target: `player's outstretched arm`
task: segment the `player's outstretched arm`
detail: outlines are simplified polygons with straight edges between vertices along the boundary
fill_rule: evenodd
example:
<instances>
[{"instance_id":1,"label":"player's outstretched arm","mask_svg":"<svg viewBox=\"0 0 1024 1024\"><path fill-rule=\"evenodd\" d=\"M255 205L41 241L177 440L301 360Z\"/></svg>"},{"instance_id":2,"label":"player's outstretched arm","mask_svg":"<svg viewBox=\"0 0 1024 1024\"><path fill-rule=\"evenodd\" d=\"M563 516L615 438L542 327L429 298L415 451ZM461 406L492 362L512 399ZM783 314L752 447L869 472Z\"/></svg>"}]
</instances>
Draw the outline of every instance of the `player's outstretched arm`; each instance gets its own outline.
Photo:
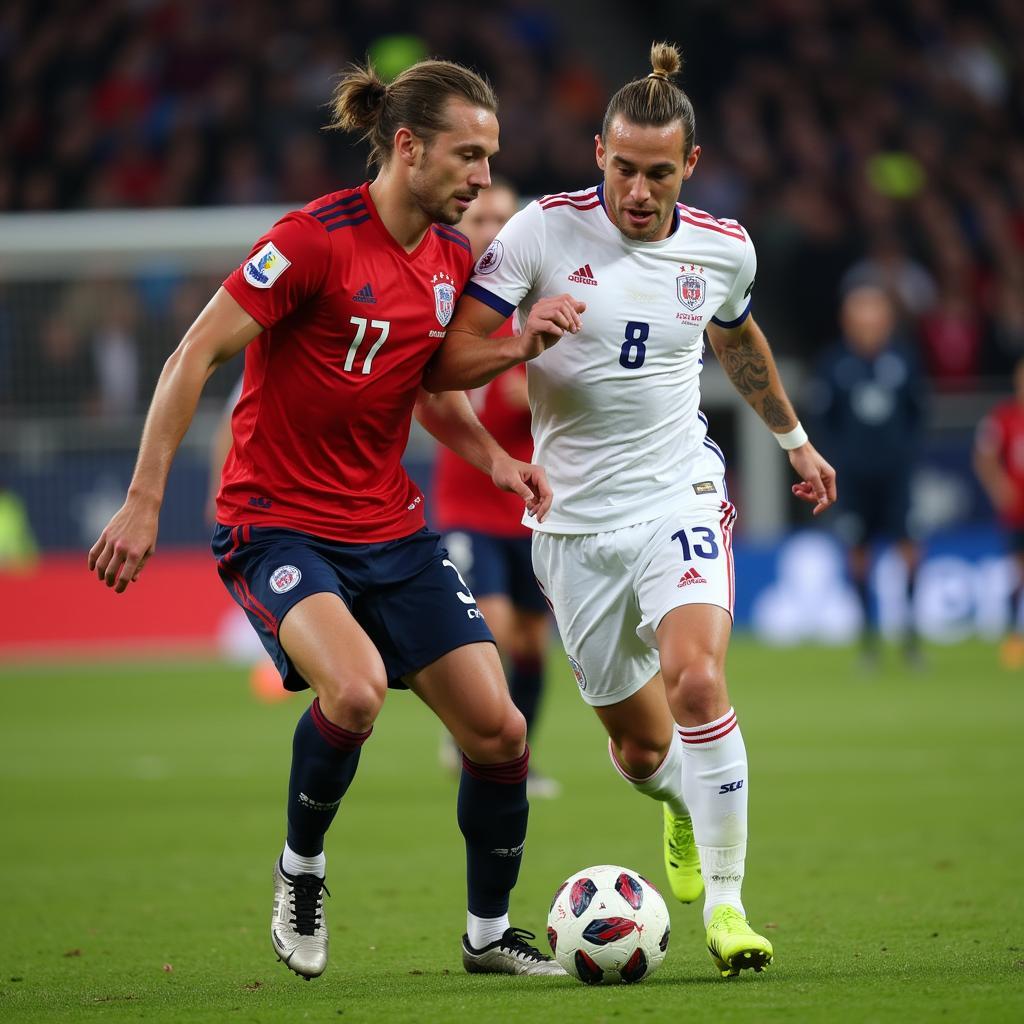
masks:
<instances>
[{"instance_id":1,"label":"player's outstretched arm","mask_svg":"<svg viewBox=\"0 0 1024 1024\"><path fill-rule=\"evenodd\" d=\"M465 295L460 298L444 342L435 353L424 374L423 387L431 393L480 387L510 367L534 358L554 344L566 333L576 333L582 326L581 315L585 310L585 303L564 294L540 299L531 310L521 333L512 337L491 338L506 318L501 313L475 298Z\"/></svg>"},{"instance_id":2,"label":"player's outstretched arm","mask_svg":"<svg viewBox=\"0 0 1024 1024\"><path fill-rule=\"evenodd\" d=\"M725 328L710 323L707 329L708 337L720 363L736 389L774 434L784 436L799 429L799 421L784 388L767 339L752 317L748 317L736 328ZM814 505L813 514L818 515L834 503L837 495L835 470L813 447L803 434L804 441L796 447L789 447L787 452L792 466L802 481L791 488L795 496Z\"/></svg>"},{"instance_id":3,"label":"player's outstretched arm","mask_svg":"<svg viewBox=\"0 0 1024 1024\"><path fill-rule=\"evenodd\" d=\"M1000 512L1013 501L1013 481L1006 472L1000 459L999 446L996 429L990 420L986 419L979 425L972 455L973 468L995 511Z\"/></svg>"},{"instance_id":4,"label":"player's outstretched arm","mask_svg":"<svg viewBox=\"0 0 1024 1024\"><path fill-rule=\"evenodd\" d=\"M263 328L244 311L225 289L221 287L201 313L166 362L155 389L143 431L135 470L123 506L115 513L89 552L88 565L106 585L121 594L138 576L155 549L159 513L172 460L193 417L204 384L217 367L245 347Z\"/></svg>"},{"instance_id":5,"label":"player's outstretched arm","mask_svg":"<svg viewBox=\"0 0 1024 1024\"><path fill-rule=\"evenodd\" d=\"M528 513L542 522L551 505L552 493L544 470L539 466L514 459L502 448L481 423L464 392L456 391L434 394L421 389L415 408L416 418L438 441L489 476L498 488L515 493L523 499Z\"/></svg>"}]
</instances>

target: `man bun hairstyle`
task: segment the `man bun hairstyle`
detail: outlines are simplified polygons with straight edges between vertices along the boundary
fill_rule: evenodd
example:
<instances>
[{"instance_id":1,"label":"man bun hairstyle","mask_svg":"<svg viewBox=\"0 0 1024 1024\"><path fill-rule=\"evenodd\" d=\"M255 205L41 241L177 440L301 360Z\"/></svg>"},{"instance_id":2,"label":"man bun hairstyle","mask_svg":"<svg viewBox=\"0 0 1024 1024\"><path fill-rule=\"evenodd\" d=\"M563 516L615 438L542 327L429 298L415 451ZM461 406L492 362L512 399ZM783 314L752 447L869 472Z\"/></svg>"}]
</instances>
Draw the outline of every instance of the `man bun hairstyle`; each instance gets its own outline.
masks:
<instances>
[{"instance_id":1,"label":"man bun hairstyle","mask_svg":"<svg viewBox=\"0 0 1024 1024\"><path fill-rule=\"evenodd\" d=\"M471 105L497 113L497 98L490 84L481 76L457 63L441 60L425 60L410 66L388 84L382 79L370 61L363 65L350 65L337 83L329 105L333 116L326 128L358 133L370 145L369 166L386 167L391 157L394 136L399 128L405 127L429 145L437 134L449 128L445 107L450 98L462 99Z\"/></svg>"},{"instance_id":2,"label":"man bun hairstyle","mask_svg":"<svg viewBox=\"0 0 1024 1024\"><path fill-rule=\"evenodd\" d=\"M645 126L662 126L678 120L682 123L684 132L684 157L688 157L695 143L695 116L690 98L672 81L682 68L683 59L678 47L668 42L654 42L650 51L651 72L643 78L633 80L619 89L612 98L605 113L601 134L605 141L611 124L617 115L634 124Z\"/></svg>"}]
</instances>

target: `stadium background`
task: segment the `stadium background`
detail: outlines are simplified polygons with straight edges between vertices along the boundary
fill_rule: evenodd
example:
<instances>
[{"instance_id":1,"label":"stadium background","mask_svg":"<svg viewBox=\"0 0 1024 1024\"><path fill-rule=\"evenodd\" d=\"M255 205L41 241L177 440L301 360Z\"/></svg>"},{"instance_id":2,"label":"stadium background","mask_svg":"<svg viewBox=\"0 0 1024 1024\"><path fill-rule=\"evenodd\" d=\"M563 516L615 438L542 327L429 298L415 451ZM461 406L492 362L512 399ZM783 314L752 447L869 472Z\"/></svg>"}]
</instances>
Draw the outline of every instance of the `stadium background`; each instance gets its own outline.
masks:
<instances>
[{"instance_id":1,"label":"stadium background","mask_svg":"<svg viewBox=\"0 0 1024 1024\"><path fill-rule=\"evenodd\" d=\"M968 461L973 428L984 411L1008 390L1008 369L1024 351L1024 148L1022 90L1024 8L1010 0L965 4L924 0L882 6L869 0L652 3L640 24L608 3L411 4L374 0L345 4L248 2L243 12L208 0L42 4L13 0L0 15L0 483L9 492L2 526L18 581L5 589L0 648L26 656L62 647L210 646L226 602L203 559L207 440L239 371L232 365L214 376L172 475L150 585L124 601L90 590L78 563L126 489L148 397L164 359L214 288L278 212L364 176L364 151L350 139L320 131L333 74L367 52L388 72L425 53L463 60L491 76L501 100L502 151L494 166L529 195L587 186L595 180L591 141L611 90L643 70L651 35L679 40L686 54L683 83L695 102L704 154L684 201L747 225L760 251L756 312L782 362L792 392L808 419L805 382L819 352L834 338L840 289L854 281L883 280L901 303L904 333L919 349L932 383L926 451L914 480L914 514L929 546L914 610L903 608L898 562L882 558L874 579L887 630L912 613L935 641L998 634L1005 624L1011 576ZM711 431L730 457L730 485L738 507L739 623L777 641L850 639L858 616L836 548L787 496L788 467L712 365L704 381ZM426 485L432 445L417 433L406 461ZM40 551L35 565L11 518L20 502ZM199 607L190 626L180 606Z\"/></svg>"},{"instance_id":2,"label":"stadium background","mask_svg":"<svg viewBox=\"0 0 1024 1024\"><path fill-rule=\"evenodd\" d=\"M1024 848L1020 673L1000 668L992 636L1004 625L1010 573L968 463L972 432L980 415L1010 389L1006 370L1024 351L1024 7L1016 0L749 0L652 0L639 11L594 0L397 3L387 0L6 2L0 8L0 551L0 875L6 883L0 950L0 1017L5 1021L345 1020L350 1022L711 1021L1018 1021L1024 1018L1022 903L1017 852ZM728 671L755 772L745 903L779 954L769 973L723 985L711 972L696 908L673 906L673 945L661 973L643 986L596 991L560 982L526 991L515 979L466 976L457 965L464 866L450 780L437 766L437 726L411 697L391 696L363 756L358 783L329 839L333 964L323 980L307 987L272 961L265 937L270 861L279 844L290 735L301 698L271 705L250 699L247 643L210 563L204 514L209 440L239 368L215 375L172 473L157 555L130 593L116 598L85 571L85 551L124 496L150 391L161 364L203 302L279 211L363 176L363 154L350 140L318 132L332 73L368 51L390 69L425 52L461 59L489 73L501 94L502 153L495 166L530 195L593 184L592 139L611 89L645 69L652 37L681 43L704 156L684 201L747 224L759 248L757 306L801 410L817 352L832 339L843 282L880 276L902 297L905 334L920 348L932 381L927 449L915 481L915 506L929 545L915 612L931 640L924 672L909 672L891 650L876 675L860 673L849 640L857 618L834 541L789 498L786 460L710 361L704 387L713 433L730 456L730 485L742 512L737 550L740 624ZM609 770L601 726L581 708L565 659L554 655L535 752L565 791L559 801L535 801L514 920L541 933L554 886L585 863L619 862L661 879L658 808L635 797ZM905 615L893 560L880 564L877 578L888 629ZM432 447L417 434L408 464L423 480Z\"/></svg>"}]
</instances>

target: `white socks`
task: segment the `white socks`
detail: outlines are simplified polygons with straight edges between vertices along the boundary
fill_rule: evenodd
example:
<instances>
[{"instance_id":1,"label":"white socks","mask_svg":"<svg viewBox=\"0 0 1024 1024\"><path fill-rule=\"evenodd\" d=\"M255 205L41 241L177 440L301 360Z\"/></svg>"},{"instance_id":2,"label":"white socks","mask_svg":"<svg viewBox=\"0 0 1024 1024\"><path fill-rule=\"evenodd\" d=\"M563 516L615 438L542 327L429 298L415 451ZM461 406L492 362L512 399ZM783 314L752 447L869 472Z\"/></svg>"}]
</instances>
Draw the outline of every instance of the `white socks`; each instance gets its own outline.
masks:
<instances>
[{"instance_id":1,"label":"white socks","mask_svg":"<svg viewBox=\"0 0 1024 1024\"><path fill-rule=\"evenodd\" d=\"M696 727L678 727L683 749L682 788L692 818L706 892L704 916L706 926L714 908L723 904L732 906L745 916L741 898L747 836L747 760L745 748L734 710L730 708L726 714L712 722Z\"/></svg>"},{"instance_id":2,"label":"white socks","mask_svg":"<svg viewBox=\"0 0 1024 1024\"><path fill-rule=\"evenodd\" d=\"M662 762L652 775L642 779L638 779L628 774L617 759L610 739L609 742L609 755L616 771L638 791L656 800L666 803L673 814L679 816L689 814L683 795L682 773L683 761L683 744L675 738Z\"/></svg>"},{"instance_id":3,"label":"white socks","mask_svg":"<svg viewBox=\"0 0 1024 1024\"><path fill-rule=\"evenodd\" d=\"M473 948L478 951L487 945L498 940L511 925L507 914L497 918L480 918L467 911L467 935L469 943Z\"/></svg>"},{"instance_id":4,"label":"white socks","mask_svg":"<svg viewBox=\"0 0 1024 1024\"><path fill-rule=\"evenodd\" d=\"M313 857L305 857L293 852L286 842L281 859L282 869L288 875L293 876L307 874L314 875L322 879L325 877L326 865L326 858L323 852Z\"/></svg>"}]
</instances>

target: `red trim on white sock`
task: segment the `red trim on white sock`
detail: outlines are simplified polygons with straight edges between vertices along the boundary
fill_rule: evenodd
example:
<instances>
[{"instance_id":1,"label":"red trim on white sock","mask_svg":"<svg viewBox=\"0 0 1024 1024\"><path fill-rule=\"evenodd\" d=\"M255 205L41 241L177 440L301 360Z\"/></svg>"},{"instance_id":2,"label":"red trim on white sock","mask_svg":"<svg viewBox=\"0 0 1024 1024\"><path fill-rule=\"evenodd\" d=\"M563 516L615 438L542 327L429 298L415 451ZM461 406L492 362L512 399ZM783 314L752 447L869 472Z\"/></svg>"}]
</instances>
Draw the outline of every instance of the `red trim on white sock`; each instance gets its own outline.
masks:
<instances>
[{"instance_id":1,"label":"red trim on white sock","mask_svg":"<svg viewBox=\"0 0 1024 1024\"><path fill-rule=\"evenodd\" d=\"M737 726L737 718L734 709L730 708L726 715L708 724L696 727L687 727L677 726L679 734L685 744L705 744L723 738Z\"/></svg>"}]
</instances>

